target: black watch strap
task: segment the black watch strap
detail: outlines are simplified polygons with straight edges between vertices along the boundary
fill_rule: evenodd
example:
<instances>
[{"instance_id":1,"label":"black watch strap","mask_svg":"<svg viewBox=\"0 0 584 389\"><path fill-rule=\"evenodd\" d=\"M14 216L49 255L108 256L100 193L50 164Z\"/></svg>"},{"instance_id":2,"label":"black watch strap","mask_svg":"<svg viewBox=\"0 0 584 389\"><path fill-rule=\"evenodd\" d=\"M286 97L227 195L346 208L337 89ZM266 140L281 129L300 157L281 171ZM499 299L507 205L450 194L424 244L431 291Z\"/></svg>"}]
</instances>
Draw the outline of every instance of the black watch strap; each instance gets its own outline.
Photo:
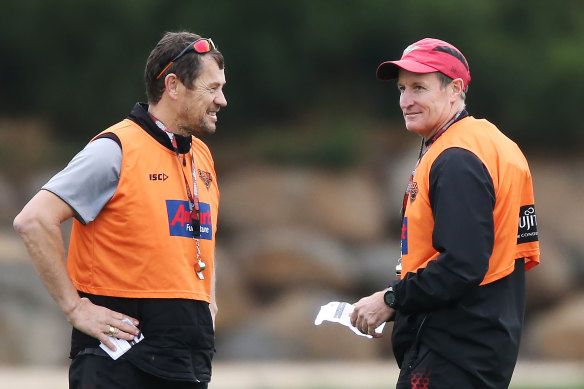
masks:
<instances>
[{"instance_id":1,"label":"black watch strap","mask_svg":"<svg viewBox=\"0 0 584 389\"><path fill-rule=\"evenodd\" d=\"M384 295L384 300L385 304L394 309L395 309L396 302L395 299L395 295L392 287L390 286L386 291Z\"/></svg>"}]
</instances>

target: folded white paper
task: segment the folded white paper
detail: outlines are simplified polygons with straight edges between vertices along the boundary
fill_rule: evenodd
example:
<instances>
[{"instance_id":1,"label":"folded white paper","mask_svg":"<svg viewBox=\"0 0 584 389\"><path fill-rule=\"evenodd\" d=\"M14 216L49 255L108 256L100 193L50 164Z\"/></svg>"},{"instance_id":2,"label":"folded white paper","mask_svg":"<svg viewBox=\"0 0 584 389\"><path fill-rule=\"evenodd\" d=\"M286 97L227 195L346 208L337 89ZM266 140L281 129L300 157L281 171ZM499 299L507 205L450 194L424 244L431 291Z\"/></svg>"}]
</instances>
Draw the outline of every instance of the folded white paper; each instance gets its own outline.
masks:
<instances>
[{"instance_id":1,"label":"folded white paper","mask_svg":"<svg viewBox=\"0 0 584 389\"><path fill-rule=\"evenodd\" d=\"M109 340L116 346L116 351L113 351L106 346L100 341L100 346L112 359L116 360L125 353L132 347L139 342L144 339L144 335L140 332L138 336L134 337L133 341L129 341L122 339L116 338L108 335ZM126 318L123 321L130 324L130 325L134 326L130 320Z\"/></svg>"},{"instance_id":2,"label":"folded white paper","mask_svg":"<svg viewBox=\"0 0 584 389\"><path fill-rule=\"evenodd\" d=\"M353 311L355 307L351 304L346 302L339 302L333 301L321 307L315 319L315 325L319 325L324 321L336 322L345 326L352 330L355 334L369 338L373 337L362 333L350 323L350 315ZM383 323L375 329L375 333L382 333L385 323Z\"/></svg>"}]
</instances>

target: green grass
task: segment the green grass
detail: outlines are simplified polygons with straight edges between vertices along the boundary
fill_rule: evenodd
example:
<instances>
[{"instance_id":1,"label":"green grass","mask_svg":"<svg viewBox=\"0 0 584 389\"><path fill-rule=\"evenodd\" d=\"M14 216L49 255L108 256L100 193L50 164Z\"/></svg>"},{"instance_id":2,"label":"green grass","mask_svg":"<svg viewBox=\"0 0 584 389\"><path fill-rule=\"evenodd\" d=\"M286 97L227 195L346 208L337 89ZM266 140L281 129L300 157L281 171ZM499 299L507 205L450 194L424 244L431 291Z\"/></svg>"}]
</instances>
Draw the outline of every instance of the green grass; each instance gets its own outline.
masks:
<instances>
[{"instance_id":1,"label":"green grass","mask_svg":"<svg viewBox=\"0 0 584 389\"><path fill-rule=\"evenodd\" d=\"M511 386L510 389L584 389L584 383L572 385L564 386L515 386Z\"/></svg>"},{"instance_id":2,"label":"green grass","mask_svg":"<svg viewBox=\"0 0 584 389\"><path fill-rule=\"evenodd\" d=\"M584 383L577 383L579 384L565 385L556 385L552 386L546 385L538 386L528 385L511 385L508 389L584 389ZM319 386L306 386L301 389L338 389L338 386L321 385ZM360 388L363 389L386 389L395 387L395 383L389 382L388 381L387 385L379 386L373 386L366 388ZM259 384L255 389L274 389L274 387L267 385L263 385Z\"/></svg>"}]
</instances>

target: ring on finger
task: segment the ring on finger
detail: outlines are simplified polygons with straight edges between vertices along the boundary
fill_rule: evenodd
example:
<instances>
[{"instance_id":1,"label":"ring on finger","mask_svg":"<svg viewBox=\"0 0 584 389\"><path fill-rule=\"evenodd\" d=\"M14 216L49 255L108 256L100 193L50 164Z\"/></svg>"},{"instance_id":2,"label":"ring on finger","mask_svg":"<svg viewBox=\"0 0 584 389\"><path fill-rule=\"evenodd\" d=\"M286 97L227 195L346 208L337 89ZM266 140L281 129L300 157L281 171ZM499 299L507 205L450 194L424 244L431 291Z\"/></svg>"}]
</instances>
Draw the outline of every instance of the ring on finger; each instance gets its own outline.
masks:
<instances>
[{"instance_id":1,"label":"ring on finger","mask_svg":"<svg viewBox=\"0 0 584 389\"><path fill-rule=\"evenodd\" d=\"M109 326L109 330L108 331L110 335L114 335L118 332L118 328L112 327L114 326Z\"/></svg>"}]
</instances>

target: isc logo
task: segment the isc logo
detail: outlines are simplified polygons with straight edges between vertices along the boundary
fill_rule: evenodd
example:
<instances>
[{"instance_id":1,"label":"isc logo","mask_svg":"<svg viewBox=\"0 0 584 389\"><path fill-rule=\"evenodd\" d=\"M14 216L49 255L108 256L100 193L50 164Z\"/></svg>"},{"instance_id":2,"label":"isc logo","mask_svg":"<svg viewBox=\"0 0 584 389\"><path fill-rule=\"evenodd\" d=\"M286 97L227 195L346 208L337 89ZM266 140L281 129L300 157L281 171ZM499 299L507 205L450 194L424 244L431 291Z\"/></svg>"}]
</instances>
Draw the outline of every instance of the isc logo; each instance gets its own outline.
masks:
<instances>
[{"instance_id":1,"label":"isc logo","mask_svg":"<svg viewBox=\"0 0 584 389\"><path fill-rule=\"evenodd\" d=\"M168 177L166 174L162 173L151 173L153 174L149 174L149 180L154 181L164 181L168 179Z\"/></svg>"}]
</instances>

